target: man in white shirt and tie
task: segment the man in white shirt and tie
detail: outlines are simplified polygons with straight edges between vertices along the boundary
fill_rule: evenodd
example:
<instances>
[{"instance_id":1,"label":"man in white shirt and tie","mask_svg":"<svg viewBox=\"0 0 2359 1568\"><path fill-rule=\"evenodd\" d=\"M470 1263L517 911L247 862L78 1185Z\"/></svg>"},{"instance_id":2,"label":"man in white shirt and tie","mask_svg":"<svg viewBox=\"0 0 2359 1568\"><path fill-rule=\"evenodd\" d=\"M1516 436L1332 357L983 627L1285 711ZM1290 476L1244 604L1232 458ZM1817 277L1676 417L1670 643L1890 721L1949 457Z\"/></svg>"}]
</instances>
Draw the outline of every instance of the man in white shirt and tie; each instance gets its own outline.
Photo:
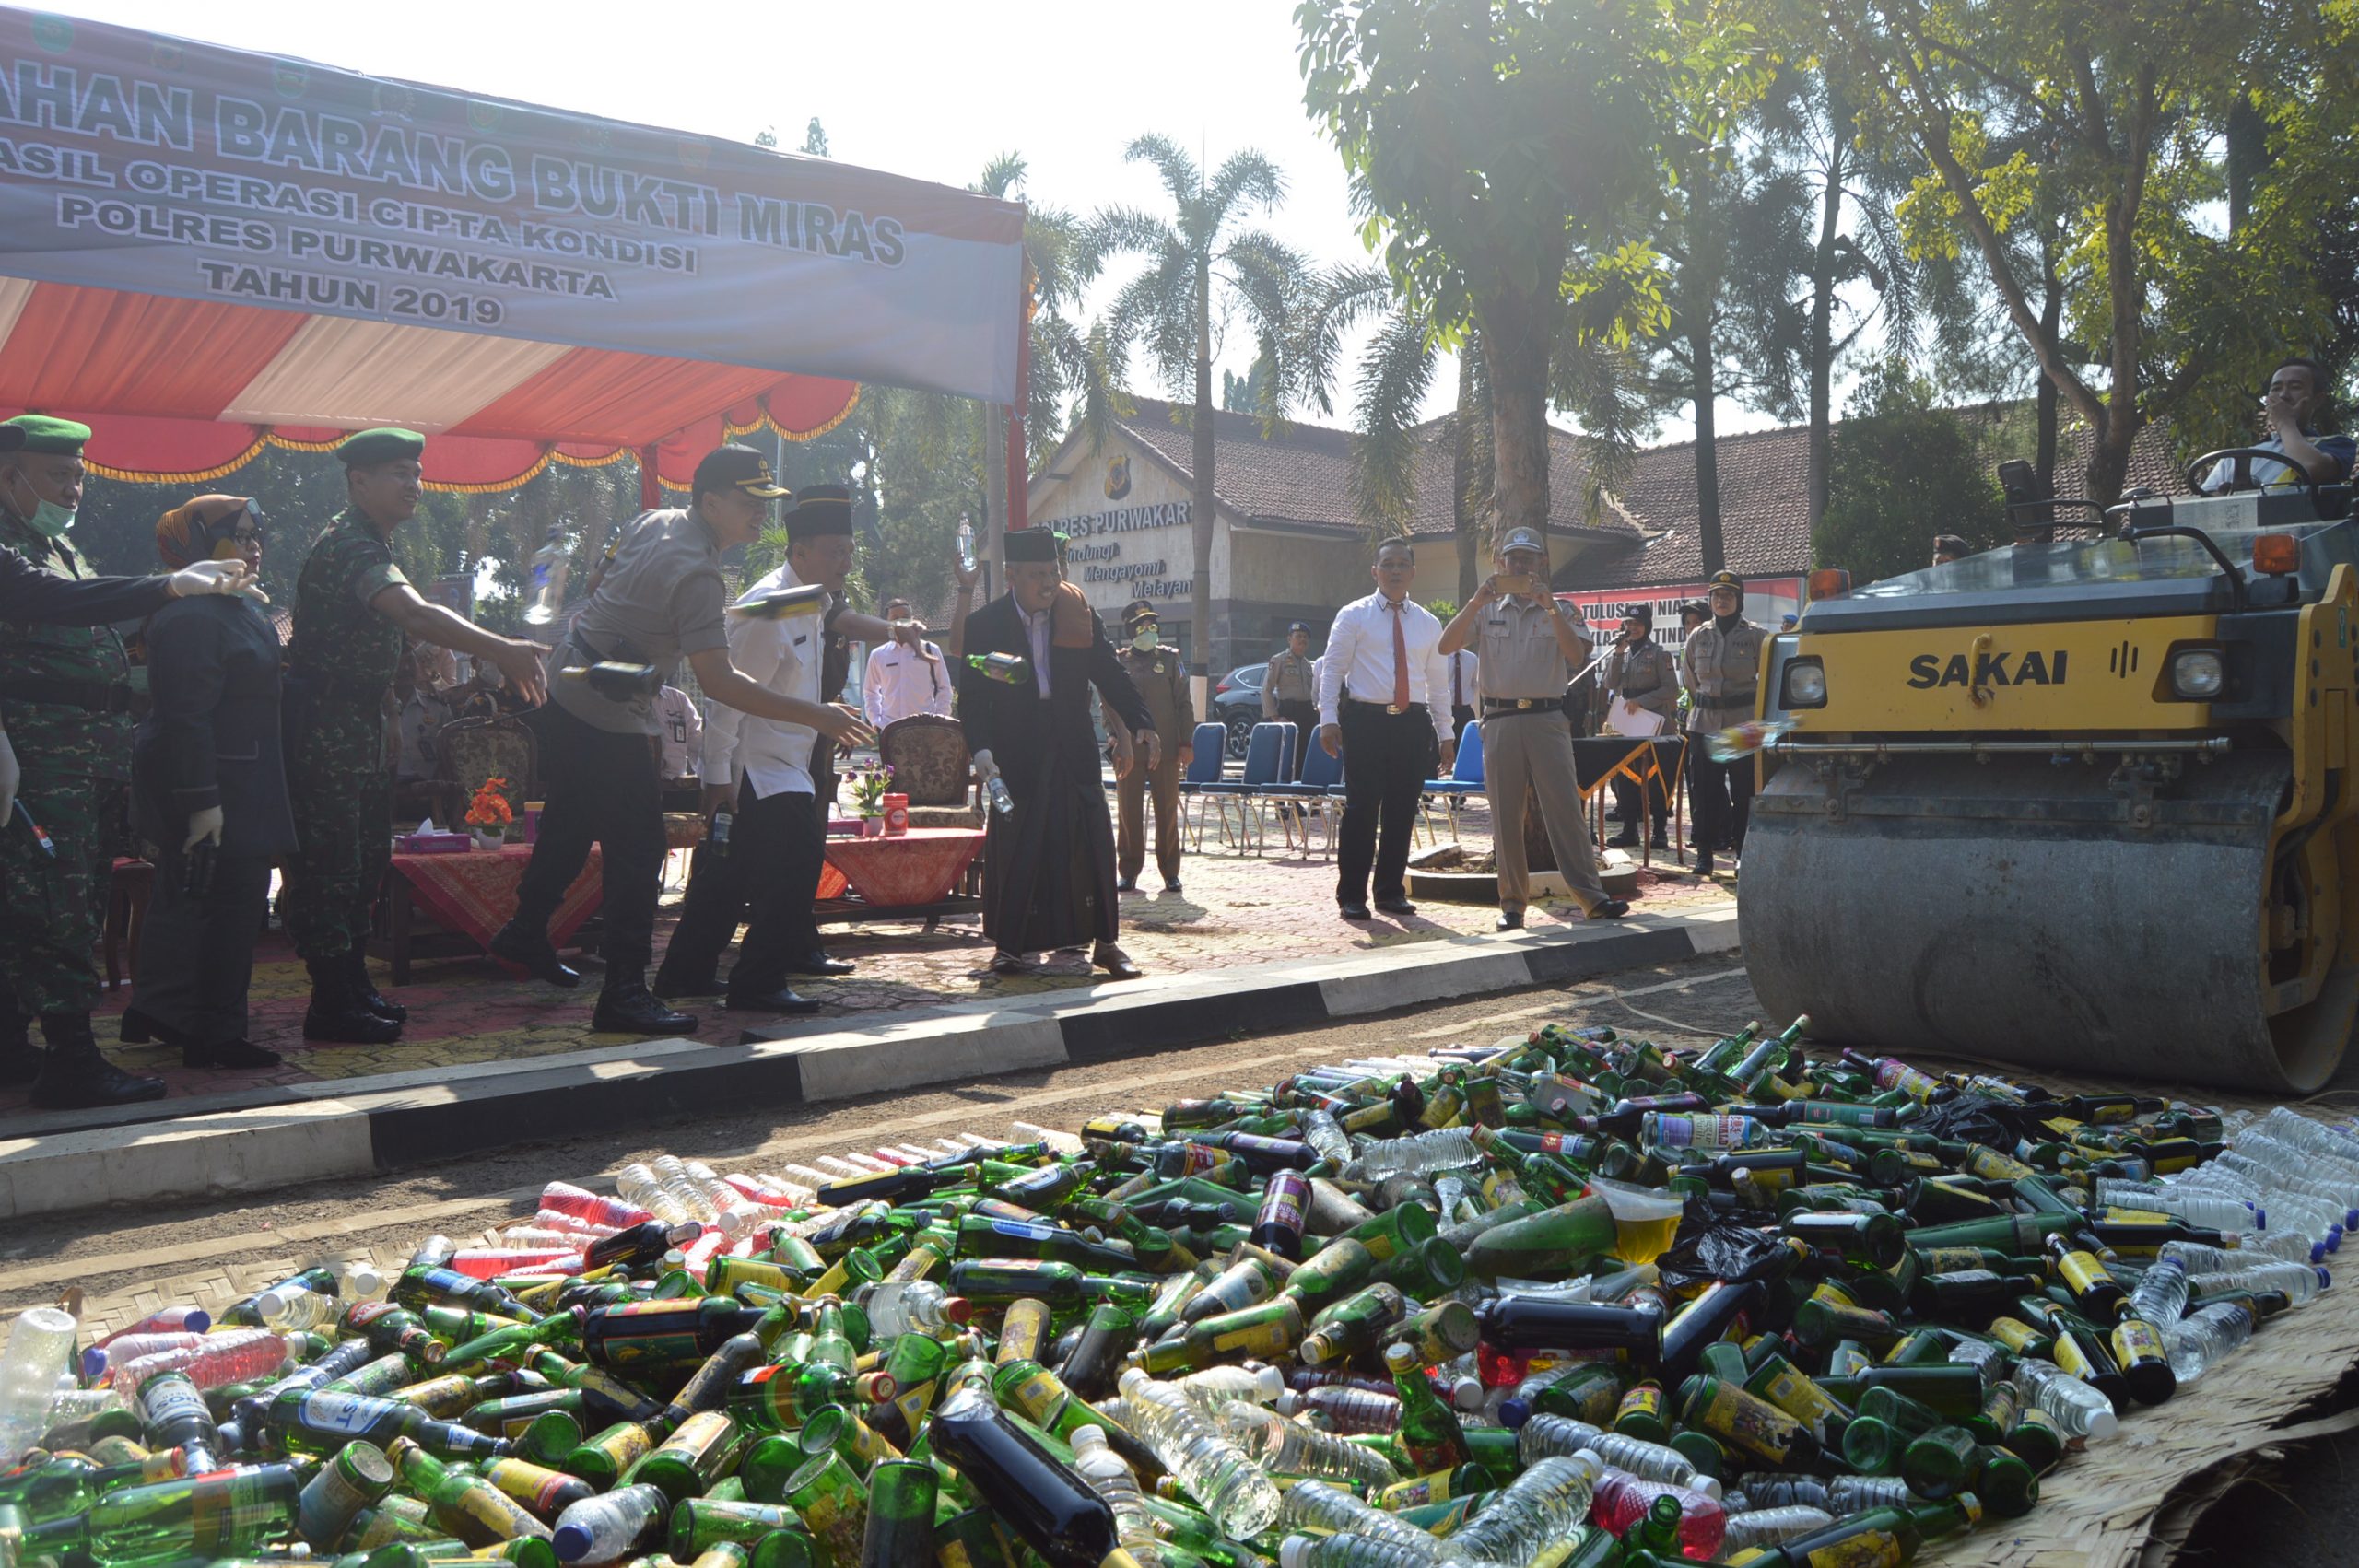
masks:
<instances>
[{"instance_id":1,"label":"man in white shirt and tie","mask_svg":"<svg viewBox=\"0 0 2359 1568\"><path fill-rule=\"evenodd\" d=\"M953 681L936 644L925 642L922 653L895 643L877 648L869 657L863 685L863 703L870 723L879 731L898 719L922 713L947 716L952 710ZM882 617L888 623L910 620L912 612L909 600L897 596L885 603Z\"/></svg>"},{"instance_id":2,"label":"man in white shirt and tie","mask_svg":"<svg viewBox=\"0 0 2359 1568\"><path fill-rule=\"evenodd\" d=\"M1371 573L1378 591L1340 609L1327 640L1319 680L1320 744L1345 763L1345 806L1338 848L1338 903L1344 919L1368 920L1371 868L1377 909L1396 916L1414 915L1404 881L1412 829L1424 785L1455 758L1454 724L1449 709L1449 663L1438 649L1442 626L1432 614L1407 597L1416 573L1412 542L1397 537L1380 544Z\"/></svg>"},{"instance_id":3,"label":"man in white shirt and tie","mask_svg":"<svg viewBox=\"0 0 2359 1568\"><path fill-rule=\"evenodd\" d=\"M824 825L818 816L813 765L819 731L815 723L760 718L717 702L703 730L701 767L707 811L730 817L726 840L715 829L698 851L684 907L651 989L659 998L708 995L721 989L717 963L745 918L747 931L726 986L726 1009L780 1013L816 1012L821 1004L792 990L789 978L819 946L814 903L824 860ZM774 618L732 614L726 626L730 663L743 675L786 699L815 721L828 713L820 697L826 623L820 613ZM830 548L849 554L851 509L830 498L799 504L785 519L790 543L788 560L750 587L737 604L754 604L782 590L827 579L816 556ZM868 739L868 731L855 721L847 737L851 744Z\"/></svg>"}]
</instances>

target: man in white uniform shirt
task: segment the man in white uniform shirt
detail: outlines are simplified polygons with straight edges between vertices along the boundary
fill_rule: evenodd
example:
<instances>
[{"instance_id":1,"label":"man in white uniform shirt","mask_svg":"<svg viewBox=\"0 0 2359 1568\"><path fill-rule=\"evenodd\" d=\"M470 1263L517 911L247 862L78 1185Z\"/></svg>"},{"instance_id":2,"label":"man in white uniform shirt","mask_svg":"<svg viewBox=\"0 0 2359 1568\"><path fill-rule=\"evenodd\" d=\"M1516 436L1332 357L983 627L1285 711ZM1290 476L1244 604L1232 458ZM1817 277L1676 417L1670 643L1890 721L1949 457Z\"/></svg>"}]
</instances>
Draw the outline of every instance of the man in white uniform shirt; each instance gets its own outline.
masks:
<instances>
[{"instance_id":1,"label":"man in white uniform shirt","mask_svg":"<svg viewBox=\"0 0 2359 1568\"><path fill-rule=\"evenodd\" d=\"M692 763L698 757L703 721L696 702L679 688L667 685L660 689L655 702L661 749L660 778L666 784L677 784L690 776Z\"/></svg>"},{"instance_id":2,"label":"man in white uniform shirt","mask_svg":"<svg viewBox=\"0 0 2359 1568\"><path fill-rule=\"evenodd\" d=\"M950 715L954 685L936 644L923 643L923 653L895 644L877 648L869 658L863 685L863 703L870 723L879 731L899 719L915 714ZM884 604L883 618L889 623L911 619L911 606L906 598L896 597Z\"/></svg>"},{"instance_id":3,"label":"man in white uniform shirt","mask_svg":"<svg viewBox=\"0 0 2359 1568\"><path fill-rule=\"evenodd\" d=\"M731 815L725 846L716 831L697 852L683 911L651 989L659 998L709 995L722 989L715 974L721 954L748 915L746 933L726 987L727 1010L807 1014L821 1005L791 989L790 972L820 944L813 909L824 858L824 825L818 819L812 765L819 731L811 724L757 717L717 703L703 731L701 769L707 810ZM728 618L729 661L741 673L817 718L826 710L819 698L825 623L818 614L767 618L734 614ZM825 540L850 536L850 508L807 501L788 513L789 559L747 590L739 606L805 583L795 567Z\"/></svg>"},{"instance_id":4,"label":"man in white uniform shirt","mask_svg":"<svg viewBox=\"0 0 2359 1568\"><path fill-rule=\"evenodd\" d=\"M1437 648L1442 627L1434 615L1407 597L1416 573L1413 545L1403 537L1380 544L1372 573L1378 591L1340 609L1327 640L1319 680L1320 744L1345 763L1345 805L1338 849L1338 904L1345 920L1368 920L1371 867L1377 909L1396 916L1413 915L1404 879L1412 829L1424 785L1455 758L1454 726L1449 708L1449 665Z\"/></svg>"}]
</instances>

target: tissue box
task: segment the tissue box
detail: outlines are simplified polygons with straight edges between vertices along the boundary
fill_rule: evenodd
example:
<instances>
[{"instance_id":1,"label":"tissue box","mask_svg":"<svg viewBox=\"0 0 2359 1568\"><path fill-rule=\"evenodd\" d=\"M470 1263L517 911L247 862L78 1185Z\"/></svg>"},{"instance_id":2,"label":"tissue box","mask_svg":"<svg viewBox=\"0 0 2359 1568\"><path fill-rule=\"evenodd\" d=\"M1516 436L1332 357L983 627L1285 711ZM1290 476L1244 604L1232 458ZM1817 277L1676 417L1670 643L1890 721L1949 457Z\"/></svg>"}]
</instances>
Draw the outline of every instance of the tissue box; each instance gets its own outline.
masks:
<instances>
[{"instance_id":1,"label":"tissue box","mask_svg":"<svg viewBox=\"0 0 2359 1568\"><path fill-rule=\"evenodd\" d=\"M439 831L417 832L396 837L396 848L401 852L417 854L465 853L471 847L471 837L464 832Z\"/></svg>"}]
</instances>

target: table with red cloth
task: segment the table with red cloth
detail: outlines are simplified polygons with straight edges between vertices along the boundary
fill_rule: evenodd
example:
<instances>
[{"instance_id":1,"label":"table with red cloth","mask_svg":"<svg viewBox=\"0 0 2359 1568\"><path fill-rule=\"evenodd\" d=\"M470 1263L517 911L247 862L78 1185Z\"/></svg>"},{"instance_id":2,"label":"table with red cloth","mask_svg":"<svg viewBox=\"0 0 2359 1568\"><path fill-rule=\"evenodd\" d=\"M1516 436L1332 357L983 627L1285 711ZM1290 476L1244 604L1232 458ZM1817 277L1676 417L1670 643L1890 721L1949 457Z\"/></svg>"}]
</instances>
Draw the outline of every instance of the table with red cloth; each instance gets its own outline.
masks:
<instances>
[{"instance_id":1,"label":"table with red cloth","mask_svg":"<svg viewBox=\"0 0 2359 1568\"><path fill-rule=\"evenodd\" d=\"M388 918L380 923L380 942L392 965L393 983L405 985L417 935L413 927L419 912L479 952L515 911L518 888L533 850L529 844L510 844L496 851L475 849L460 852L424 854L394 853L386 887ZM583 868L563 895L548 930L552 942L561 949L601 904L602 851L594 843Z\"/></svg>"},{"instance_id":2,"label":"table with red cloth","mask_svg":"<svg viewBox=\"0 0 2359 1568\"><path fill-rule=\"evenodd\" d=\"M980 908L980 898L955 897L984 842L980 829L912 828L898 836L827 837L818 912L822 919L855 919L891 912L926 916L930 921L943 914ZM857 901L840 895L847 890L858 895Z\"/></svg>"}]
</instances>

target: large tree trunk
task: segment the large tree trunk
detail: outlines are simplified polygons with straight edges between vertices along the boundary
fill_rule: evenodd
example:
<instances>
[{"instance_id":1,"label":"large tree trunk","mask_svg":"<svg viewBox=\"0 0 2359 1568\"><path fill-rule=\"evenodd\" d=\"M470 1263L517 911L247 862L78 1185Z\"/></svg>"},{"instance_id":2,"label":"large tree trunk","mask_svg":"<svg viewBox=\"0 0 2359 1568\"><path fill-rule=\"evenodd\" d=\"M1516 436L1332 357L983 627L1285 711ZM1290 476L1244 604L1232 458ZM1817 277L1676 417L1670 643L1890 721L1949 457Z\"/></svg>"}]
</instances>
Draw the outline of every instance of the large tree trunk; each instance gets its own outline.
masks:
<instances>
[{"instance_id":1,"label":"large tree trunk","mask_svg":"<svg viewBox=\"0 0 2359 1568\"><path fill-rule=\"evenodd\" d=\"M1550 508L1550 448L1546 420L1549 338L1546 306L1554 303L1553 292L1545 299L1502 298L1494 300L1480 323L1480 341L1491 393L1492 409L1495 530L1500 534L1517 527L1530 527L1543 533Z\"/></svg>"},{"instance_id":2,"label":"large tree trunk","mask_svg":"<svg viewBox=\"0 0 2359 1568\"><path fill-rule=\"evenodd\" d=\"M1717 308L1721 238L1712 200L1712 172L1708 150L1699 149L1688 161L1687 262L1681 274L1678 316L1687 351L1695 416L1697 525L1703 573L1708 578L1726 567L1718 482L1716 435L1716 347L1713 326Z\"/></svg>"},{"instance_id":3,"label":"large tree trunk","mask_svg":"<svg viewBox=\"0 0 2359 1568\"><path fill-rule=\"evenodd\" d=\"M2108 401L2103 420L2095 431L2086 472L2089 499L2107 507L2120 498L2139 424L2134 387L2114 390Z\"/></svg>"},{"instance_id":4,"label":"large tree trunk","mask_svg":"<svg viewBox=\"0 0 2359 1568\"><path fill-rule=\"evenodd\" d=\"M1215 515L1215 429L1210 320L1210 271L1208 263L1200 263L1197 269L1196 324L1197 334L1192 442L1192 487L1191 516L1194 567L1191 599L1192 673L1196 682L1197 712L1209 715L1209 677L1214 649L1212 615L1211 568Z\"/></svg>"},{"instance_id":5,"label":"large tree trunk","mask_svg":"<svg viewBox=\"0 0 2359 1568\"><path fill-rule=\"evenodd\" d=\"M1458 396L1453 422L1452 490L1452 520L1458 555L1458 603L1461 607L1474 596L1481 577L1475 510L1470 492L1473 478L1474 393L1473 345L1469 345L1460 355Z\"/></svg>"},{"instance_id":6,"label":"large tree trunk","mask_svg":"<svg viewBox=\"0 0 2359 1568\"><path fill-rule=\"evenodd\" d=\"M1828 505L1831 481L1831 379L1833 353L1832 316L1836 288L1835 274L1839 242L1847 131L1853 115L1831 70L1825 74L1829 152L1822 199L1821 227L1813 256L1807 351L1809 384L1807 500L1808 523L1813 533Z\"/></svg>"},{"instance_id":7,"label":"large tree trunk","mask_svg":"<svg viewBox=\"0 0 2359 1568\"><path fill-rule=\"evenodd\" d=\"M2042 374L2036 380L2035 473L2040 496L2055 497L2060 398L2059 389L2051 379ZM2055 265L2053 239L2051 230L2042 237L2043 295L2039 329L2045 342L2054 345L2060 334L2063 291ZM2052 510L2046 515L2052 521L2059 521Z\"/></svg>"}]
</instances>

